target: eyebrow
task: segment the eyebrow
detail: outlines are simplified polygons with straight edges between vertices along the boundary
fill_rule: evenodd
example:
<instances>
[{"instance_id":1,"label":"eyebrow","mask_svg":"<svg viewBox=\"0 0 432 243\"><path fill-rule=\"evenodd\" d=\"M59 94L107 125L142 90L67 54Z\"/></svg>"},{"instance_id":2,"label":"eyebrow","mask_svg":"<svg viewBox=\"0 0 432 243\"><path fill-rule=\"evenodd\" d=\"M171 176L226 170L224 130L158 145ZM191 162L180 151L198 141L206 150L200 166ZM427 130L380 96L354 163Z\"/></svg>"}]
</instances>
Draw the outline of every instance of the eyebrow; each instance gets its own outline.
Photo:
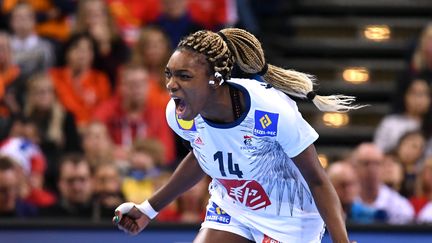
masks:
<instances>
[{"instance_id":1,"label":"eyebrow","mask_svg":"<svg viewBox=\"0 0 432 243\"><path fill-rule=\"evenodd\" d=\"M165 71L167 71L175 73L188 72L192 72L189 70L185 69L171 70L171 69L167 67L166 66Z\"/></svg>"}]
</instances>

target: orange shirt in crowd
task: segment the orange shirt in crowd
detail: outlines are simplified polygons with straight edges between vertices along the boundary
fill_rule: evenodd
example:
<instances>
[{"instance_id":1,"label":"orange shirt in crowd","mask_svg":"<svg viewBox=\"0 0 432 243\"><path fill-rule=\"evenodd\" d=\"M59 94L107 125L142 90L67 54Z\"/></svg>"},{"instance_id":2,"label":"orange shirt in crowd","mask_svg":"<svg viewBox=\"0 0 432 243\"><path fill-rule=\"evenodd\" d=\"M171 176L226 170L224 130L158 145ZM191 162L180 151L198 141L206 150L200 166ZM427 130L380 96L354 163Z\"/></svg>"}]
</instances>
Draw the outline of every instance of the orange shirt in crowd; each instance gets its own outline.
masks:
<instances>
[{"instance_id":1,"label":"orange shirt in crowd","mask_svg":"<svg viewBox=\"0 0 432 243\"><path fill-rule=\"evenodd\" d=\"M165 153L165 161L168 163L174 161L176 154L174 136L166 121L165 114L165 106L161 107L160 103L151 101L149 95L147 98L145 104L140 113L139 117L133 120L129 118L127 113L122 106L122 99L120 95L116 94L98 107L94 114L94 119L103 122L107 126L112 139L116 145L130 146L135 139L140 138L151 138L159 140L164 145Z\"/></svg>"},{"instance_id":2,"label":"orange shirt in crowd","mask_svg":"<svg viewBox=\"0 0 432 243\"><path fill-rule=\"evenodd\" d=\"M135 43L138 38L140 27L148 23L153 21L157 18L161 11L161 7L160 0L106 0L111 13L116 21L119 28L126 43L131 44Z\"/></svg>"},{"instance_id":3,"label":"orange shirt in crowd","mask_svg":"<svg viewBox=\"0 0 432 243\"><path fill-rule=\"evenodd\" d=\"M17 80L20 74L20 70L18 66L12 66L3 72L0 72L0 117L9 117L10 113L10 111L4 101L4 97L6 90L6 88L16 80Z\"/></svg>"},{"instance_id":4,"label":"orange shirt in crowd","mask_svg":"<svg viewBox=\"0 0 432 243\"><path fill-rule=\"evenodd\" d=\"M61 103L67 110L73 114L78 125L84 125L91 120L95 107L103 101L109 98L110 94L110 85L107 76L102 72L95 70L89 70L83 74L81 76L78 80L72 80L72 74L70 68L54 68L50 70L50 74L53 81L56 92Z\"/></svg>"},{"instance_id":5,"label":"orange shirt in crowd","mask_svg":"<svg viewBox=\"0 0 432 243\"><path fill-rule=\"evenodd\" d=\"M171 99L168 92L166 88L161 86L157 81L157 77L152 77L150 74L149 83L149 89L148 94L149 98L148 98L151 102L160 104L161 107L165 108L167 105L170 99Z\"/></svg>"},{"instance_id":6,"label":"orange shirt in crowd","mask_svg":"<svg viewBox=\"0 0 432 243\"><path fill-rule=\"evenodd\" d=\"M71 29L69 22L66 17L62 17L59 19L48 20L41 23L37 23L36 28L37 33L42 36L56 39L60 41L63 41L67 39L70 33ZM55 6L53 5L51 0L3 0L1 8L3 13L6 14L10 12L17 4L21 2L25 2L29 4L33 8L35 12L47 12L55 9Z\"/></svg>"},{"instance_id":7,"label":"orange shirt in crowd","mask_svg":"<svg viewBox=\"0 0 432 243\"><path fill-rule=\"evenodd\" d=\"M189 0L188 7L191 18L201 24L208 29L213 29L216 27L222 27L228 23L228 7L227 0Z\"/></svg>"},{"instance_id":8,"label":"orange shirt in crowd","mask_svg":"<svg viewBox=\"0 0 432 243\"><path fill-rule=\"evenodd\" d=\"M18 77L20 73L20 70L18 66L11 66L11 67L4 71L5 72L0 72L0 100L3 99L4 93L5 95L5 90L7 86L15 81Z\"/></svg>"}]
</instances>

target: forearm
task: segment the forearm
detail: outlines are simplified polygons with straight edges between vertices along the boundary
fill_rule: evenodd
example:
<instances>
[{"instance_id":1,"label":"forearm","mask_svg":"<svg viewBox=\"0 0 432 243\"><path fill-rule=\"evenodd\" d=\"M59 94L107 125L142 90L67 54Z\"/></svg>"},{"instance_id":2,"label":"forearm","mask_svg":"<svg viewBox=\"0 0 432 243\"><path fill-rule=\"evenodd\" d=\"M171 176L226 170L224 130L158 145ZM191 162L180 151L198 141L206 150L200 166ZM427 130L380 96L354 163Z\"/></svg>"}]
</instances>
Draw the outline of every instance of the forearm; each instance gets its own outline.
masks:
<instances>
[{"instance_id":1,"label":"forearm","mask_svg":"<svg viewBox=\"0 0 432 243\"><path fill-rule=\"evenodd\" d=\"M192 152L190 152L182 161L177 168L169 180L167 184L162 187L149 199L149 202L156 211L159 211L170 203L177 198L181 194L189 189L202 179L205 175Z\"/></svg>"},{"instance_id":2,"label":"forearm","mask_svg":"<svg viewBox=\"0 0 432 243\"><path fill-rule=\"evenodd\" d=\"M335 191L319 161L316 152L315 147L311 145L297 156L293 158L293 160L306 180L311 191L318 209L325 223L334 243L349 243L344 220L342 214L342 207Z\"/></svg>"},{"instance_id":3,"label":"forearm","mask_svg":"<svg viewBox=\"0 0 432 243\"><path fill-rule=\"evenodd\" d=\"M334 243L345 243L349 242L347 234L344 220L342 214L342 208L340 202L334 189L330 182L324 174L322 180L320 183L309 185L318 209L322 217L331 236Z\"/></svg>"}]
</instances>

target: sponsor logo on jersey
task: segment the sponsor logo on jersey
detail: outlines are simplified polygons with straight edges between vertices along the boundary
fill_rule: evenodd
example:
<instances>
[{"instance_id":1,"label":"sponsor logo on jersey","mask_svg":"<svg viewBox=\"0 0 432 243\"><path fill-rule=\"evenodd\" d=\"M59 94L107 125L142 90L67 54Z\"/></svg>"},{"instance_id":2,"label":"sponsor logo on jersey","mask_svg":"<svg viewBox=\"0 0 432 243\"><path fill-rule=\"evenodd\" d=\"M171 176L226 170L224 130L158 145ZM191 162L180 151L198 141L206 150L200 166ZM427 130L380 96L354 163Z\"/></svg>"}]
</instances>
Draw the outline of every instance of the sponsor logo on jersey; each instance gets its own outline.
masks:
<instances>
[{"instance_id":1,"label":"sponsor logo on jersey","mask_svg":"<svg viewBox=\"0 0 432 243\"><path fill-rule=\"evenodd\" d=\"M194 121L195 120L186 120L180 119L176 114L176 120L178 125L181 130L192 131L196 131L196 127Z\"/></svg>"},{"instance_id":2,"label":"sponsor logo on jersey","mask_svg":"<svg viewBox=\"0 0 432 243\"><path fill-rule=\"evenodd\" d=\"M277 126L279 114L275 113L267 112L259 110L255 110L255 124L253 132L255 136L261 137L266 136L275 137L277 134Z\"/></svg>"},{"instance_id":3,"label":"sponsor logo on jersey","mask_svg":"<svg viewBox=\"0 0 432 243\"><path fill-rule=\"evenodd\" d=\"M200 145L204 145L204 143L200 137L197 137L194 141L195 144Z\"/></svg>"},{"instance_id":4,"label":"sponsor logo on jersey","mask_svg":"<svg viewBox=\"0 0 432 243\"><path fill-rule=\"evenodd\" d=\"M240 149L243 150L256 150L257 148L258 147L254 146L252 141L253 137L248 135L244 135L243 138L244 139L243 142L245 146L241 146Z\"/></svg>"},{"instance_id":5,"label":"sponsor logo on jersey","mask_svg":"<svg viewBox=\"0 0 432 243\"><path fill-rule=\"evenodd\" d=\"M268 196L262 187L257 181L253 180L238 180L218 179L219 182L225 187L227 191L229 196L234 199L239 203L253 210L257 210L265 207L271 204L271 202Z\"/></svg>"},{"instance_id":6,"label":"sponsor logo on jersey","mask_svg":"<svg viewBox=\"0 0 432 243\"><path fill-rule=\"evenodd\" d=\"M208 221L216 222L224 224L229 224L231 219L231 216L229 215L224 211L216 204L213 202L211 206L207 211L205 220Z\"/></svg>"},{"instance_id":7,"label":"sponsor logo on jersey","mask_svg":"<svg viewBox=\"0 0 432 243\"><path fill-rule=\"evenodd\" d=\"M270 237L266 235L264 235L264 239L263 239L262 243L280 243L279 241L275 240Z\"/></svg>"}]
</instances>

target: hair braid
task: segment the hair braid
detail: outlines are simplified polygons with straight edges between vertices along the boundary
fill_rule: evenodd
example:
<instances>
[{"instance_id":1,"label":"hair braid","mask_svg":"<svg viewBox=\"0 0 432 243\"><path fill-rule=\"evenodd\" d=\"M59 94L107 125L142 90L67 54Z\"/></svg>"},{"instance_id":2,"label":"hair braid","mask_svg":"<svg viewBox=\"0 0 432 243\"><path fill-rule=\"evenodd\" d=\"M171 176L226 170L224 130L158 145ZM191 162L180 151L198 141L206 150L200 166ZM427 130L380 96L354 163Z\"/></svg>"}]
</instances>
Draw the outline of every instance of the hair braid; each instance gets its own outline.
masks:
<instances>
[{"instance_id":1,"label":"hair braid","mask_svg":"<svg viewBox=\"0 0 432 243\"><path fill-rule=\"evenodd\" d=\"M244 30L236 28L227 28L220 31L226 38L226 42L219 34L210 31L202 30L194 33L186 37L178 44L177 49L187 48L202 54L206 56L208 61L214 72L220 72L227 81L230 77L234 62L236 62L243 72L253 74L259 73L267 64L269 69L262 76L265 81L277 89L295 97L306 98L308 93L313 91L315 80L312 75L307 74L293 70L288 70L273 65L269 65L266 62L261 44L255 36ZM315 95L312 101L316 107L322 111L333 111L342 112L360 108L365 106L351 105L355 100L354 96L337 95L323 96Z\"/></svg>"},{"instance_id":2,"label":"hair braid","mask_svg":"<svg viewBox=\"0 0 432 243\"><path fill-rule=\"evenodd\" d=\"M177 49L188 48L193 50L206 56L208 61L213 69L212 72L217 72L221 73L224 79L227 80L231 77L231 73L233 66L234 62L234 58L227 44L220 36L213 32L209 31L202 30L194 33L186 37L178 43Z\"/></svg>"},{"instance_id":3,"label":"hair braid","mask_svg":"<svg viewBox=\"0 0 432 243\"><path fill-rule=\"evenodd\" d=\"M265 59L263 50L261 44L255 36L245 30L234 28L229 28L221 30L221 31L233 45L233 50L231 50L239 67L246 73L258 73L267 65ZM272 65L268 65L268 71L262 75L263 79L277 89L282 91L290 95L302 98L307 98L307 94L312 91L315 83L315 78L311 75L293 70L288 70ZM337 95L323 96L317 95L312 100L315 106L322 111L335 111L342 112L363 107L364 106L351 105L355 100L354 96Z\"/></svg>"}]
</instances>

